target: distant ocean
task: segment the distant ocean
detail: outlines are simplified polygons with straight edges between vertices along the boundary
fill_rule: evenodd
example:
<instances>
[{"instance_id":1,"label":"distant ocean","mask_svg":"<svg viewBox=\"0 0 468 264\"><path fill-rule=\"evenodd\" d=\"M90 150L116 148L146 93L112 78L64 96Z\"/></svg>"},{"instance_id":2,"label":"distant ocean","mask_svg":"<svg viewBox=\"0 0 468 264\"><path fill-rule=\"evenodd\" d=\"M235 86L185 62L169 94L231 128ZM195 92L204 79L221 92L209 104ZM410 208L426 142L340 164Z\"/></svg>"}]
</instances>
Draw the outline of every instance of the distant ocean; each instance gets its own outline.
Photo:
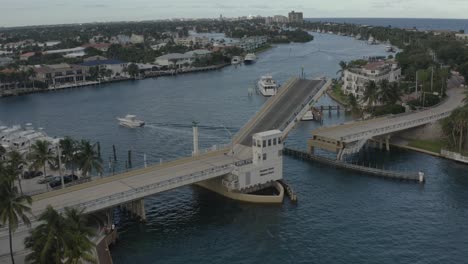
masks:
<instances>
[{"instance_id":1,"label":"distant ocean","mask_svg":"<svg viewBox=\"0 0 468 264\"><path fill-rule=\"evenodd\" d=\"M347 23L366 25L377 26L382 26L386 27L388 26L400 28L411 28L415 27L419 30L450 30L454 31L465 30L466 33L468 33L468 19L422 19L400 18L308 18L305 20L316 22L320 21L324 22Z\"/></svg>"}]
</instances>

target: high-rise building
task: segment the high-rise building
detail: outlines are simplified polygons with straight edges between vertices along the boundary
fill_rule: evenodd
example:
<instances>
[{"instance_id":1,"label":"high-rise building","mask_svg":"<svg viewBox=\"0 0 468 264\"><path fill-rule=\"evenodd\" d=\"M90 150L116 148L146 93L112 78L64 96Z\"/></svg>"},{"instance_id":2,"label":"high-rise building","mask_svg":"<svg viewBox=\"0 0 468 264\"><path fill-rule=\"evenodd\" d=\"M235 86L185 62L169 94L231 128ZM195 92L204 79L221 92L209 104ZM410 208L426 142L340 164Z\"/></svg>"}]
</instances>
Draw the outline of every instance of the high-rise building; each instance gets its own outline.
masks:
<instances>
[{"instance_id":1,"label":"high-rise building","mask_svg":"<svg viewBox=\"0 0 468 264\"><path fill-rule=\"evenodd\" d=\"M303 13L301 12L290 11L292 12L288 13L289 23L303 23Z\"/></svg>"}]
</instances>

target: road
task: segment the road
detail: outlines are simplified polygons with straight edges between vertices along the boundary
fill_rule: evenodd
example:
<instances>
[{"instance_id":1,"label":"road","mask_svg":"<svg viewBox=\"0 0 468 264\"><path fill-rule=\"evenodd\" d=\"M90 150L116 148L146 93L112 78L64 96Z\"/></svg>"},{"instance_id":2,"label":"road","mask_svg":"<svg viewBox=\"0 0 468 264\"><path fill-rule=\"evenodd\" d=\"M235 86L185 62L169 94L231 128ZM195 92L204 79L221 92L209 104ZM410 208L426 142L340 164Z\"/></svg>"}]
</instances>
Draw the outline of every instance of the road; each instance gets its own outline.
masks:
<instances>
[{"instance_id":1,"label":"road","mask_svg":"<svg viewBox=\"0 0 468 264\"><path fill-rule=\"evenodd\" d=\"M447 89L447 96L446 100L436 107L430 108L416 112L413 112L399 115L389 116L362 121L355 121L335 126L316 129L312 133L313 135L347 143L353 142L359 139L349 137L352 135L370 136L365 134L375 130L378 129L395 126L398 130L398 127L401 123L424 118L451 111L463 104L462 101L464 97L463 92L467 89L459 88ZM375 136L379 134L387 134L388 130L382 130L382 131L372 132L371 136ZM401 130L412 127L401 127Z\"/></svg>"},{"instance_id":2,"label":"road","mask_svg":"<svg viewBox=\"0 0 468 264\"><path fill-rule=\"evenodd\" d=\"M238 142L245 146L251 146L252 142L252 135L259 132L281 128L291 117L300 105L309 102L308 98L324 84L324 80L306 80L300 79L282 95L280 99L272 105L263 117L258 120L245 136Z\"/></svg>"}]
</instances>

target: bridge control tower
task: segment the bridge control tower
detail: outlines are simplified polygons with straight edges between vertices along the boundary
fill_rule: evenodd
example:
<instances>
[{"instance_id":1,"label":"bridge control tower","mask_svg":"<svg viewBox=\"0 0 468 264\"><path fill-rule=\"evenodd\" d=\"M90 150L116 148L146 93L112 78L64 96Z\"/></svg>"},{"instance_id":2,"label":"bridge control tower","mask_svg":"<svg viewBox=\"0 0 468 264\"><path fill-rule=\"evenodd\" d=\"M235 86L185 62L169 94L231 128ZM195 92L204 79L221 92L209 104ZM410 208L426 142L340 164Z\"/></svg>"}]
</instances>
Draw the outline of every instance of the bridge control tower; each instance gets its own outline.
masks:
<instances>
[{"instance_id":1,"label":"bridge control tower","mask_svg":"<svg viewBox=\"0 0 468 264\"><path fill-rule=\"evenodd\" d=\"M272 130L268 131L257 133L252 136L252 162L236 164L234 170L228 175L224 176L222 181L223 185L231 191L246 192L250 192L268 187L274 182L283 178L283 159L282 157L283 145L282 138L284 133L279 130Z\"/></svg>"}]
</instances>

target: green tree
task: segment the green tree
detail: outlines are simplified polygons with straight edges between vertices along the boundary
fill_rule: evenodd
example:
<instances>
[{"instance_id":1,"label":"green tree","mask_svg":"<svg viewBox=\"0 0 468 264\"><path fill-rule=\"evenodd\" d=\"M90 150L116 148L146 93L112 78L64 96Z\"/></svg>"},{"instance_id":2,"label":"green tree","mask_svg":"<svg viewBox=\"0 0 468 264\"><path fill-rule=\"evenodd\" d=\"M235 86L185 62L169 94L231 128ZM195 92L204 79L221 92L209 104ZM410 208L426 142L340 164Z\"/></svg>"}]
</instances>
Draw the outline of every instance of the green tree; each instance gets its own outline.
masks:
<instances>
[{"instance_id":1,"label":"green tree","mask_svg":"<svg viewBox=\"0 0 468 264\"><path fill-rule=\"evenodd\" d=\"M75 174L75 169L78 162L78 142L75 140L69 137L65 137L64 139L61 139L59 143L62 155L62 163L63 161L66 167L71 169L72 174Z\"/></svg>"},{"instance_id":2,"label":"green tree","mask_svg":"<svg viewBox=\"0 0 468 264\"><path fill-rule=\"evenodd\" d=\"M43 213L39 217L40 224L30 232L30 236L26 237L25 241L25 245L31 252L26 258L27 261L34 263L46 264L51 263L62 263L64 246L65 242L64 239L65 223L61 215L49 205Z\"/></svg>"},{"instance_id":3,"label":"green tree","mask_svg":"<svg viewBox=\"0 0 468 264\"><path fill-rule=\"evenodd\" d=\"M368 81L365 86L365 90L363 94L362 101L362 102L366 103L368 108L373 109L378 98L378 87L375 81Z\"/></svg>"},{"instance_id":4,"label":"green tree","mask_svg":"<svg viewBox=\"0 0 468 264\"><path fill-rule=\"evenodd\" d=\"M450 116L442 121L442 127L445 135L447 135L450 147L457 149L461 153L464 151L468 151L468 106L464 106L458 108L454 110Z\"/></svg>"},{"instance_id":5,"label":"green tree","mask_svg":"<svg viewBox=\"0 0 468 264\"><path fill-rule=\"evenodd\" d=\"M128 65L127 69L130 76L134 78L138 76L139 74L139 68L136 64L132 63L129 65Z\"/></svg>"},{"instance_id":6,"label":"green tree","mask_svg":"<svg viewBox=\"0 0 468 264\"><path fill-rule=\"evenodd\" d=\"M92 251L95 246L93 242L89 239L95 234L94 229L87 225L88 219L83 213L84 209L79 210L74 208L65 208L65 221L66 229L64 235L64 239L65 243L64 248L64 258L67 259L66 263L81 263L84 261L87 263L95 263L96 261L92 253Z\"/></svg>"},{"instance_id":7,"label":"green tree","mask_svg":"<svg viewBox=\"0 0 468 264\"><path fill-rule=\"evenodd\" d=\"M48 141L42 140L37 140L31 147L31 152L29 158L32 162L31 167L37 170L38 169L42 167L44 176L47 176L46 172L46 168L48 163L53 163L55 160L55 156L50 149L50 144Z\"/></svg>"},{"instance_id":8,"label":"green tree","mask_svg":"<svg viewBox=\"0 0 468 264\"><path fill-rule=\"evenodd\" d=\"M86 176L92 172L93 170L99 173L99 174L102 173L102 160L99 156L98 152L96 150L96 144L92 145L89 141L83 140L82 140L79 145L79 165L81 169L83 176Z\"/></svg>"},{"instance_id":9,"label":"green tree","mask_svg":"<svg viewBox=\"0 0 468 264\"><path fill-rule=\"evenodd\" d=\"M29 226L30 224L30 220L26 214L31 212L29 205L33 202L29 196L20 195L16 186L14 186L14 177L15 169L10 166L12 165L6 166L0 161L0 221L3 225L8 226L10 254L12 263L15 263L13 255L12 233L14 233L18 227L20 220L25 224Z\"/></svg>"},{"instance_id":10,"label":"green tree","mask_svg":"<svg viewBox=\"0 0 468 264\"><path fill-rule=\"evenodd\" d=\"M8 161L13 170L14 175L17 180L21 195L23 195L23 192L21 182L21 177L22 167L26 165L26 161L23 156L22 154L15 150L8 153Z\"/></svg>"},{"instance_id":11,"label":"green tree","mask_svg":"<svg viewBox=\"0 0 468 264\"><path fill-rule=\"evenodd\" d=\"M96 234L93 229L87 226L87 217L83 214L83 210L65 208L65 212L63 216L49 205L44 212L38 217L41 224L32 230L30 234L25 240L25 246L32 252L27 256L27 260L31 262L44 264L53 263L68 263L72 264L81 263L95 263L96 261L92 255L92 251L95 246L90 238Z\"/></svg>"},{"instance_id":12,"label":"green tree","mask_svg":"<svg viewBox=\"0 0 468 264\"><path fill-rule=\"evenodd\" d=\"M398 83L394 82L390 83L389 81L384 79L379 84L378 93L378 97L382 104L394 104L399 100L401 95L401 91Z\"/></svg>"}]
</instances>

